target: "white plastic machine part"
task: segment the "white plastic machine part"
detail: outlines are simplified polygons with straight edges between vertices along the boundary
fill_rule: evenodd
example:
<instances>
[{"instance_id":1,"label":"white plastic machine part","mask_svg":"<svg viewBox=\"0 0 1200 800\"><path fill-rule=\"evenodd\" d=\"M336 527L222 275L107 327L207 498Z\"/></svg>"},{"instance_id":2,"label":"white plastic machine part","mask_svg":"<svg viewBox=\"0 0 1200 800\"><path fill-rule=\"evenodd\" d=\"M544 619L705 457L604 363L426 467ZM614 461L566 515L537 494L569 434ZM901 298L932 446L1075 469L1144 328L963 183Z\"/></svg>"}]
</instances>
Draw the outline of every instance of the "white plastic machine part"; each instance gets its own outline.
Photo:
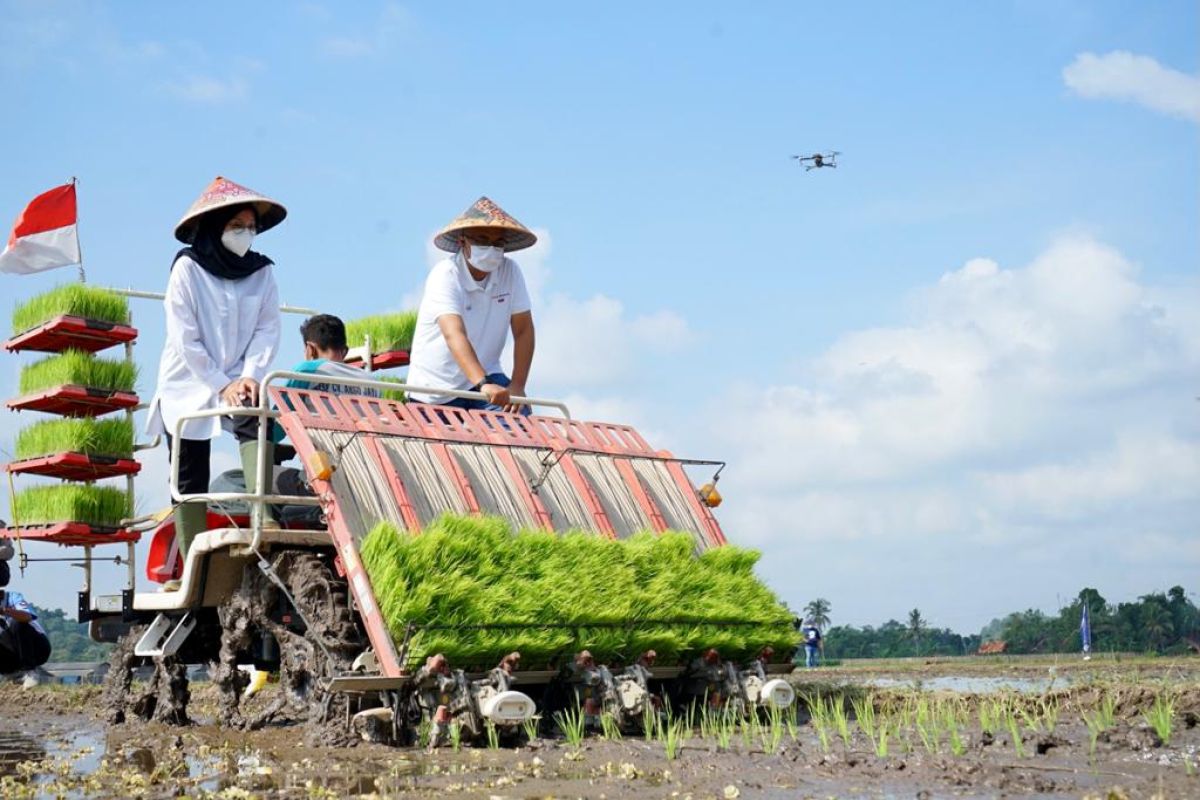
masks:
<instances>
[{"instance_id":1,"label":"white plastic machine part","mask_svg":"<svg viewBox=\"0 0 1200 800\"><path fill-rule=\"evenodd\" d=\"M482 704L481 711L484 717L499 725L517 725L535 716L536 712L536 706L533 700L522 692L511 690L507 690L493 695L485 699Z\"/></svg>"},{"instance_id":2,"label":"white plastic machine part","mask_svg":"<svg viewBox=\"0 0 1200 800\"><path fill-rule=\"evenodd\" d=\"M142 657L161 657L174 655L179 649L197 624L196 618L189 612L178 620L159 613L135 646L135 655Z\"/></svg>"},{"instance_id":3,"label":"white plastic machine part","mask_svg":"<svg viewBox=\"0 0 1200 800\"><path fill-rule=\"evenodd\" d=\"M791 707L795 700L795 690L786 680L776 678L766 682L760 691L759 702L764 705L782 709Z\"/></svg>"}]
</instances>

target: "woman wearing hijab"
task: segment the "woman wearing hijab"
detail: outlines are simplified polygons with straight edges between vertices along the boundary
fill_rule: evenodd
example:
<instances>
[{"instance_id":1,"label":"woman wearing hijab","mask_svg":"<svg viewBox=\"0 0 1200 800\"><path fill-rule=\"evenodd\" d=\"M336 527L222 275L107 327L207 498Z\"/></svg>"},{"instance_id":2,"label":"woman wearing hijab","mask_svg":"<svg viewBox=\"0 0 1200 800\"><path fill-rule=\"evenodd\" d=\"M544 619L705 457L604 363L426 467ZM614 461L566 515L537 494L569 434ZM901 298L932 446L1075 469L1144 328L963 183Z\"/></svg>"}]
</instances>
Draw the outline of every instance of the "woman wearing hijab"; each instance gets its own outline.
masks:
<instances>
[{"instance_id":1,"label":"woman wearing hijab","mask_svg":"<svg viewBox=\"0 0 1200 800\"><path fill-rule=\"evenodd\" d=\"M166 434L169 452L179 417L188 413L225 406L257 405L259 381L266 375L277 352L280 336L280 311L272 260L250 248L255 236L277 225L287 214L282 204L218 176L186 213L175 229L175 237L189 246L176 253L165 296L166 340L159 365L157 390L151 405L147 433ZM256 491L258 419L244 416L185 420L180 433L179 491L183 494L201 494L209 492L211 440L219 435L222 426L232 430L238 442L248 492ZM206 503L181 504L175 510L175 531L181 555L185 555L195 535L206 529Z\"/></svg>"}]
</instances>

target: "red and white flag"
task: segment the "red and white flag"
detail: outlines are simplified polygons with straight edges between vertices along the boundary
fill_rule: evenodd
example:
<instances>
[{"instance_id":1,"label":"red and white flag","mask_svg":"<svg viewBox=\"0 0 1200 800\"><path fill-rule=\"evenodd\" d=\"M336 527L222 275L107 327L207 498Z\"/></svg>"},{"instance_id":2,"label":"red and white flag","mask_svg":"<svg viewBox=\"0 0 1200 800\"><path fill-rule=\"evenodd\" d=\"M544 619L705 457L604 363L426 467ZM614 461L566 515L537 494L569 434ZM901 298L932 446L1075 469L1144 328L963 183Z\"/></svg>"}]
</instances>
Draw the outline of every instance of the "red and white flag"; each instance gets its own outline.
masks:
<instances>
[{"instance_id":1,"label":"red and white flag","mask_svg":"<svg viewBox=\"0 0 1200 800\"><path fill-rule=\"evenodd\" d=\"M75 184L74 182L52 189L36 197L17 219L4 251L0 256L0 272L27 274L80 263L81 257L77 232L77 209Z\"/></svg>"}]
</instances>

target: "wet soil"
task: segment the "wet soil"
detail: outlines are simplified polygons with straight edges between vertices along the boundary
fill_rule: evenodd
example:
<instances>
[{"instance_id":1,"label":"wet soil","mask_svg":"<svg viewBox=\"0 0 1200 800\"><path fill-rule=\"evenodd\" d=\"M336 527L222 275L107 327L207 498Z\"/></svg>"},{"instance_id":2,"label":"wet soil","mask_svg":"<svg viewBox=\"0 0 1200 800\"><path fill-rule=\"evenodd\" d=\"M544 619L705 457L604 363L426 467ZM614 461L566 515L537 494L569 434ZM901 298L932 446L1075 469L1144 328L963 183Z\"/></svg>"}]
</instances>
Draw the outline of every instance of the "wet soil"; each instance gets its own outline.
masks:
<instances>
[{"instance_id":1,"label":"wet soil","mask_svg":"<svg viewBox=\"0 0 1200 800\"><path fill-rule=\"evenodd\" d=\"M735 735L727 751L693 733L674 759L667 759L664 743L630 735L618 742L592 738L576 748L562 741L537 740L519 748L445 748L434 753L375 745L323 746L309 741L306 714L282 715L259 730L233 730L212 724L221 713L222 695L214 684L193 686L187 726L135 718L118 727L107 723L98 687L0 687L0 797L178 797L266 798L363 797L597 798L1012 797L1183 798L1200 796L1200 745L1200 683L1185 680L1171 686L1178 702L1170 744L1165 747L1140 715L1163 685L1159 679L1142 681L1127 674L1121 687L1122 709L1117 725L1100 736L1092 754L1089 735L1078 713L1102 687L1083 685L1060 694L1064 712L1053 733L1022 730L1020 753L1006 731L986 736L978 726L963 728L964 753L953 756L945 739L932 752L915 736L897 736L883 757L859 731L846 743L834 736L827 750L803 715L799 726L773 742L765 734ZM260 695L242 706L247 714L273 700Z\"/></svg>"}]
</instances>

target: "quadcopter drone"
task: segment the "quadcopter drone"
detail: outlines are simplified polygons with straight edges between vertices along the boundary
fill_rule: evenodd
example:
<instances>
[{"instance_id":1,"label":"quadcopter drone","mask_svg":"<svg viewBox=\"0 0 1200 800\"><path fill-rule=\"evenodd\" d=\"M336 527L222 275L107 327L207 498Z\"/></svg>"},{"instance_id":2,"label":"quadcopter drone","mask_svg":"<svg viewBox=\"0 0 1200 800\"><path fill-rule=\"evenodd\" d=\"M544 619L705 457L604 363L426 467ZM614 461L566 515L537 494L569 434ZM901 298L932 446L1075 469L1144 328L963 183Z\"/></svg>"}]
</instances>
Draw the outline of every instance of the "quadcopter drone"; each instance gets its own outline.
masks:
<instances>
[{"instance_id":1,"label":"quadcopter drone","mask_svg":"<svg viewBox=\"0 0 1200 800\"><path fill-rule=\"evenodd\" d=\"M823 154L817 153L810 156L802 156L796 155L792 157L805 166L806 172L814 169L826 167L836 168L836 156L839 155L839 151L832 151ZM804 162L813 162L807 164Z\"/></svg>"}]
</instances>

